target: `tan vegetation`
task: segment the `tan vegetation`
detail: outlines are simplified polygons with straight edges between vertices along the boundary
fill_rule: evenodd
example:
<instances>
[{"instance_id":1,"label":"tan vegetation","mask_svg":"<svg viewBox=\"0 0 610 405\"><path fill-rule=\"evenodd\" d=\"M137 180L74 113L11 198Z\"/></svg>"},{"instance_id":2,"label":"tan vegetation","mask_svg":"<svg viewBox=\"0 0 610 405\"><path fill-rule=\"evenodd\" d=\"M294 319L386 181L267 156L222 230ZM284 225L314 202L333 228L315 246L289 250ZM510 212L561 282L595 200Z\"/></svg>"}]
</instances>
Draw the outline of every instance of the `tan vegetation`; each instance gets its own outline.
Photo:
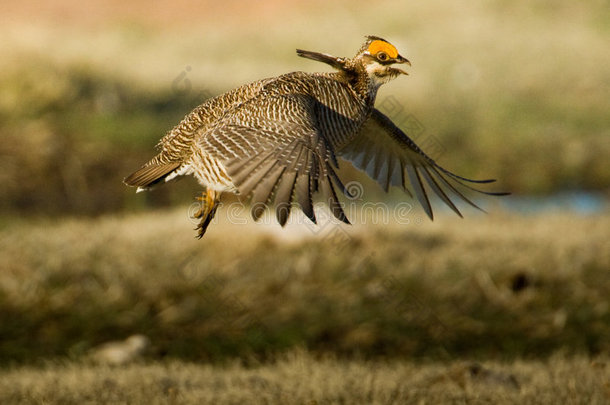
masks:
<instances>
[{"instance_id":1,"label":"tan vegetation","mask_svg":"<svg viewBox=\"0 0 610 405\"><path fill-rule=\"evenodd\" d=\"M72 363L50 363L42 368L22 368L0 371L0 390L4 404L127 404L283 404L315 405L346 404L439 404L443 403L496 404L576 404L599 405L607 403L610 398L610 365L607 358L588 359L580 357L568 358L556 356L546 361L518 361L510 363L486 362L482 364L458 361L447 363L379 362L330 358L317 358L303 351L296 351L282 356L270 363L245 366L238 362L219 367L174 361L151 364L138 364L120 368Z\"/></svg>"},{"instance_id":2,"label":"tan vegetation","mask_svg":"<svg viewBox=\"0 0 610 405\"><path fill-rule=\"evenodd\" d=\"M219 220L202 241L195 239L186 207L175 211L105 218L61 221L41 220L7 224L0 234L0 308L1 362L30 362L35 358L59 356L82 357L95 345L141 333L151 340L150 358L175 357L191 360L221 361L228 357L253 355L260 358L300 345L315 352L372 357L449 359L457 357L486 358L546 357L559 350L590 355L610 350L610 310L607 299L610 294L610 217L606 215L577 217L561 214L524 217L498 214L462 220L442 215L435 223L419 222L419 214L413 212L408 225L374 225L369 222L352 228L331 224L314 227L305 223L289 225L284 231L277 225L246 225L247 217L233 217L228 224L229 207L220 207Z\"/></svg>"}]
</instances>

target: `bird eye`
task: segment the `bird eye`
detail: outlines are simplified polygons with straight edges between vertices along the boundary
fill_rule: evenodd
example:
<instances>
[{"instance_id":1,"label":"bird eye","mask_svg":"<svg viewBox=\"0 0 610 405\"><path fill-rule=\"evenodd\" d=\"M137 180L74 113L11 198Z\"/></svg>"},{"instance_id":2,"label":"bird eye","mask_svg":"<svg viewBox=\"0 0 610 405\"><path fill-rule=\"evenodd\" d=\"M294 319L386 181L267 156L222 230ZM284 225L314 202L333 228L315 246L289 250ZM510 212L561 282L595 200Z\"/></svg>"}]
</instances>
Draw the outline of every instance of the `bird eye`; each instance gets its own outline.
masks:
<instances>
[{"instance_id":1,"label":"bird eye","mask_svg":"<svg viewBox=\"0 0 610 405\"><path fill-rule=\"evenodd\" d=\"M378 60L383 62L388 60L388 55L384 52L378 52L377 57Z\"/></svg>"}]
</instances>

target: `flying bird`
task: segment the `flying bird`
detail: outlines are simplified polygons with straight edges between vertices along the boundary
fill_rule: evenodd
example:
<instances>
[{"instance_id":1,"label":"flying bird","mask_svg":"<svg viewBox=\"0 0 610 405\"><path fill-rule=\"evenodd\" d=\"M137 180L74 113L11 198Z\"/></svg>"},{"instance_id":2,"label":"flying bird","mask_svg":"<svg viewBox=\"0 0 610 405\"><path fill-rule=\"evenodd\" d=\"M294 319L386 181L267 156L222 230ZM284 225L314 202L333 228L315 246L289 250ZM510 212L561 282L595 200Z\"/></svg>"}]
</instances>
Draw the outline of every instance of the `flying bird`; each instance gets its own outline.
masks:
<instances>
[{"instance_id":1,"label":"flying bird","mask_svg":"<svg viewBox=\"0 0 610 405\"><path fill-rule=\"evenodd\" d=\"M340 160L347 161L357 168L364 171L387 191L390 186L395 186L416 197L429 217L434 219L426 188L430 189L458 215L463 216L450 198L450 194L479 209L462 191L467 188L489 195L506 194L479 190L475 185L495 180L474 180L459 176L441 167L385 115L375 108L376 95L381 85L408 73L396 65L411 65L408 59L400 55L396 47L380 37L368 36L353 59L297 49L297 55L330 65L335 71L331 73L294 72L250 83L206 101L191 112L162 138L158 145L159 153L139 169L124 179L124 183L141 191L182 176L193 175L203 187L201 206L195 217L200 220L197 228L199 238L203 236L217 209L222 193L236 193L250 198L252 217L257 221L268 206L275 205L276 218L282 226L286 223L293 205L297 205L312 222L317 222L313 207L313 196L319 192L335 217L349 224L336 190L350 196L337 172Z\"/></svg>"}]
</instances>

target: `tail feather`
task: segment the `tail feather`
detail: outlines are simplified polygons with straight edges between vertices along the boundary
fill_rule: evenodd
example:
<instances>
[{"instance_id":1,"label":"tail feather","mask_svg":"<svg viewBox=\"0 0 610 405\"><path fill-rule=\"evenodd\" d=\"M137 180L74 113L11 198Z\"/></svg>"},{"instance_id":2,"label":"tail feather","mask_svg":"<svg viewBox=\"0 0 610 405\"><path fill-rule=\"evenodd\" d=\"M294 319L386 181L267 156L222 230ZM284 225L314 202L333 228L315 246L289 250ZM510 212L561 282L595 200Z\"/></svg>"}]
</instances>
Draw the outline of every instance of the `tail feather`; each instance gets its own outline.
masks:
<instances>
[{"instance_id":1,"label":"tail feather","mask_svg":"<svg viewBox=\"0 0 610 405\"><path fill-rule=\"evenodd\" d=\"M126 177L123 181L126 184L130 186L136 186L144 189L152 186L162 181L182 164L179 162L172 162L164 164L148 164Z\"/></svg>"}]
</instances>

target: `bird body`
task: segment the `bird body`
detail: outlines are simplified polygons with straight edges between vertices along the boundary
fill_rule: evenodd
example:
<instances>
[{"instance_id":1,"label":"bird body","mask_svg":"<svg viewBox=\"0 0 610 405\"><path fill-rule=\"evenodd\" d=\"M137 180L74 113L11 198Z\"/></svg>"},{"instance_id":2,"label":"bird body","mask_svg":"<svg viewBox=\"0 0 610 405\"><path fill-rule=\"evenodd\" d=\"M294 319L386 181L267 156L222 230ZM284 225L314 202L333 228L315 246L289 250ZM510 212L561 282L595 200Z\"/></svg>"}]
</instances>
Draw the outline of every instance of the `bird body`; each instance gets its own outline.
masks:
<instances>
[{"instance_id":1,"label":"bird body","mask_svg":"<svg viewBox=\"0 0 610 405\"><path fill-rule=\"evenodd\" d=\"M371 35L354 58L337 58L326 54L297 50L298 55L328 64L339 71L331 73L315 73L295 72L254 82L208 100L191 112L159 142L160 153L140 169L126 178L124 183L138 187L138 192L185 175L194 175L204 188L201 209L195 216L201 219L198 229L201 238L214 214L221 194L227 192L251 196L252 216L257 220L268 206L275 200L277 220L284 226L294 201L312 221L316 221L311 198L319 190L335 216L348 223L334 186L347 193L336 172L340 158L365 171L386 189L392 184L408 191L407 183L411 183L417 197L430 217L432 213L428 198L422 184L422 176L436 194L457 213L461 215L442 189L448 189L474 206L456 187L474 181L457 176L440 167L383 114L374 108L377 91L381 85L406 72L391 65L402 63L410 64L389 42Z\"/></svg>"}]
</instances>

